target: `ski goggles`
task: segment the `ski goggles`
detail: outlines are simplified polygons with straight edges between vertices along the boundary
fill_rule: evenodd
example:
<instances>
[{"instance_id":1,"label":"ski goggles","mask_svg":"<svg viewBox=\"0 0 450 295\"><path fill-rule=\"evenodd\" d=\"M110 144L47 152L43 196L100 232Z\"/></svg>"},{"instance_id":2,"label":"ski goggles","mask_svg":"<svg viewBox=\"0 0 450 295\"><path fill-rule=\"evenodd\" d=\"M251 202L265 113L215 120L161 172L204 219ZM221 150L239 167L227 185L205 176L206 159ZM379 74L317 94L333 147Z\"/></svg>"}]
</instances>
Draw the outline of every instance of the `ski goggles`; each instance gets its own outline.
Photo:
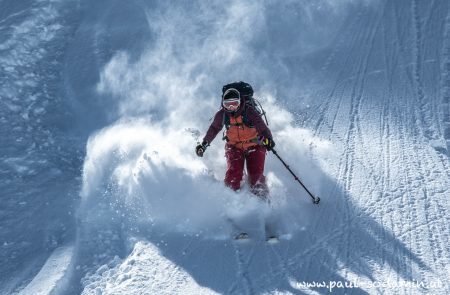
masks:
<instances>
[{"instance_id":1,"label":"ski goggles","mask_svg":"<svg viewBox=\"0 0 450 295\"><path fill-rule=\"evenodd\" d=\"M223 95L222 106L228 111L237 111L240 105L240 94L238 90L233 88L229 88Z\"/></svg>"},{"instance_id":2,"label":"ski goggles","mask_svg":"<svg viewBox=\"0 0 450 295\"><path fill-rule=\"evenodd\" d=\"M225 109L229 111L234 111L238 110L238 109L240 105L240 98L231 98L229 99L223 100L222 104Z\"/></svg>"}]
</instances>

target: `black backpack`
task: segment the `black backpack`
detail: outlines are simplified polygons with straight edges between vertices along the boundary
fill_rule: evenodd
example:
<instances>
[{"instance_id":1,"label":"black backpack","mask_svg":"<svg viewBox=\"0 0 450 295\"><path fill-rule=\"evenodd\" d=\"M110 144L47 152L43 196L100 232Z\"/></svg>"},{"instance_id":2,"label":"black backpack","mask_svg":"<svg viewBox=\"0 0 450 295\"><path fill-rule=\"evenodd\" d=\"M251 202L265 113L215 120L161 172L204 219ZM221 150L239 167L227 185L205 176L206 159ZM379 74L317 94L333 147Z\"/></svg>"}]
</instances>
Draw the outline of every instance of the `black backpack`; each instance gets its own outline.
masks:
<instances>
[{"instance_id":1,"label":"black backpack","mask_svg":"<svg viewBox=\"0 0 450 295\"><path fill-rule=\"evenodd\" d=\"M222 91L222 96L228 89L233 88L239 91L242 98L243 97L252 97L254 92L253 93L253 89L251 85L245 82L241 81L237 82L234 82L223 86Z\"/></svg>"},{"instance_id":2,"label":"black backpack","mask_svg":"<svg viewBox=\"0 0 450 295\"><path fill-rule=\"evenodd\" d=\"M240 94L241 98L242 98L246 108L250 107L254 109L255 109L262 117L263 115L267 125L268 125L266 114L260 103L253 96L254 92L252 87L251 85L247 83L242 81L237 81L239 82L235 82L224 85L222 89L222 97L228 89L236 89ZM245 110L244 108L244 112L243 116L245 122L246 121Z\"/></svg>"}]
</instances>

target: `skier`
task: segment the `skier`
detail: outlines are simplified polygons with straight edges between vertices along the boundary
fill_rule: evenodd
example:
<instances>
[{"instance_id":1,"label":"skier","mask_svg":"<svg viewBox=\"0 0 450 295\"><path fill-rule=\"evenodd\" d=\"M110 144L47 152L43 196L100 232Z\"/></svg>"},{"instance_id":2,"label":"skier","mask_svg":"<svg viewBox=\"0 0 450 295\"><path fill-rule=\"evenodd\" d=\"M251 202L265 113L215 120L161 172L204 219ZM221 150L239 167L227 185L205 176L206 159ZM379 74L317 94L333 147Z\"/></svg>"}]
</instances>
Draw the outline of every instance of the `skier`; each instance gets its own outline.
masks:
<instances>
[{"instance_id":1,"label":"skier","mask_svg":"<svg viewBox=\"0 0 450 295\"><path fill-rule=\"evenodd\" d=\"M266 150L271 150L275 145L271 132L263 120L261 115L252 103L253 99L253 90L250 84L241 81L228 84L223 87L222 101L220 110L215 114L214 119L201 143L197 145L195 151L198 156L202 157L207 148L221 130L225 125L226 129L224 140L226 140L225 149L225 155L227 163L227 169L224 180L225 185L236 191L240 189L243 178L245 163L247 168L248 182L252 193L266 201L269 193L264 174L264 170Z\"/></svg>"}]
</instances>

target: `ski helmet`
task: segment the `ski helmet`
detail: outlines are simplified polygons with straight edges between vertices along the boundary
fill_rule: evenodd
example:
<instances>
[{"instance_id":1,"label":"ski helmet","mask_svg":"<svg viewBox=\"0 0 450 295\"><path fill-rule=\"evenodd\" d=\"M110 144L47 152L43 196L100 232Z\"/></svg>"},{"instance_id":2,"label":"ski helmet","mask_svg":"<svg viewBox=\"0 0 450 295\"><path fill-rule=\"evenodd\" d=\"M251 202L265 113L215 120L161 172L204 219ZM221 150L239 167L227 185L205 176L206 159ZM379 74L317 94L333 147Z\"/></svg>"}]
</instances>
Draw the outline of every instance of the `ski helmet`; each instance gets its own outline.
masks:
<instances>
[{"instance_id":1,"label":"ski helmet","mask_svg":"<svg viewBox=\"0 0 450 295\"><path fill-rule=\"evenodd\" d=\"M239 109L241 102L240 92L237 89L233 88L229 88L224 92L222 100L222 105L226 112L235 112Z\"/></svg>"}]
</instances>

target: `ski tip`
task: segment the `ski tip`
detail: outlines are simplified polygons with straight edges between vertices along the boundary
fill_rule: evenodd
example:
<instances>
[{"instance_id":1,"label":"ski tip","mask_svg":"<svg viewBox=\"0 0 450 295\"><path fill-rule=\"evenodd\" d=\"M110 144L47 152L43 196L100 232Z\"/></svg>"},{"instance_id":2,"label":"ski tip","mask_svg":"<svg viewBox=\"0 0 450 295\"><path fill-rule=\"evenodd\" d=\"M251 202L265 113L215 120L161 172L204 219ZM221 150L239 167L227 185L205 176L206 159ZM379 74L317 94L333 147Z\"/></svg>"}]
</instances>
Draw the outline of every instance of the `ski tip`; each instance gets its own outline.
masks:
<instances>
[{"instance_id":1,"label":"ski tip","mask_svg":"<svg viewBox=\"0 0 450 295\"><path fill-rule=\"evenodd\" d=\"M266 240L266 242L270 244L274 244L279 243L279 241L278 237L272 236L274 237L268 237Z\"/></svg>"},{"instance_id":2,"label":"ski tip","mask_svg":"<svg viewBox=\"0 0 450 295\"><path fill-rule=\"evenodd\" d=\"M234 237L234 240L247 240L249 239L249 235L246 233L240 233Z\"/></svg>"}]
</instances>

